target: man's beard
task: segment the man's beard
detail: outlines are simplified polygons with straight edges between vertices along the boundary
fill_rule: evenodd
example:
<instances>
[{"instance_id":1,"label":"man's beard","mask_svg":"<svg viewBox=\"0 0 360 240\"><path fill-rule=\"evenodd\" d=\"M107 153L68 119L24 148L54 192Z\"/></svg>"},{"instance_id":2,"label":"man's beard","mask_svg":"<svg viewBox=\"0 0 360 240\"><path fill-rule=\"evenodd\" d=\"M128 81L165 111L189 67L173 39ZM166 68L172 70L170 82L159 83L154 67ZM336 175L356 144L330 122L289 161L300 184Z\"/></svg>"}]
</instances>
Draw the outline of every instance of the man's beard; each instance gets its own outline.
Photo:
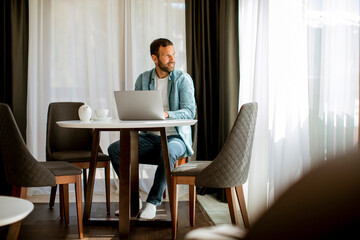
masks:
<instances>
[{"instance_id":1,"label":"man's beard","mask_svg":"<svg viewBox=\"0 0 360 240\"><path fill-rule=\"evenodd\" d=\"M165 64L163 64L159 59L158 64L158 66L162 71L167 72L169 73L173 71L175 66L175 62L169 62L169 64L172 63L174 64L174 67L171 68L169 67Z\"/></svg>"}]
</instances>

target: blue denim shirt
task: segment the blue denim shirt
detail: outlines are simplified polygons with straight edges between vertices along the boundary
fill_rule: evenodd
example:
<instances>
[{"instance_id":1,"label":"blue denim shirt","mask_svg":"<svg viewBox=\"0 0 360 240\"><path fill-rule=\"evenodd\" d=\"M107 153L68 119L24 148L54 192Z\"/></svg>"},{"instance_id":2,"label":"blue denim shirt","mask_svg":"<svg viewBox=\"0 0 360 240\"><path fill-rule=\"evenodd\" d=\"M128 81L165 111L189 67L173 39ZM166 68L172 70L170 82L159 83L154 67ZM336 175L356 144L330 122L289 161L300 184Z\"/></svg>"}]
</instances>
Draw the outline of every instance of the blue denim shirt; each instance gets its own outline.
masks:
<instances>
[{"instance_id":1,"label":"blue denim shirt","mask_svg":"<svg viewBox=\"0 0 360 240\"><path fill-rule=\"evenodd\" d=\"M196 114L196 105L194 91L194 87L192 79L190 75L179 70L175 70L170 73L168 83L168 87L169 111L167 111L169 118L176 119L194 119ZM155 68L139 75L136 81L135 86L135 90L155 90ZM192 148L192 139L191 126L177 126L176 130L181 138L184 142L186 146L186 156L191 156L194 152Z\"/></svg>"}]
</instances>

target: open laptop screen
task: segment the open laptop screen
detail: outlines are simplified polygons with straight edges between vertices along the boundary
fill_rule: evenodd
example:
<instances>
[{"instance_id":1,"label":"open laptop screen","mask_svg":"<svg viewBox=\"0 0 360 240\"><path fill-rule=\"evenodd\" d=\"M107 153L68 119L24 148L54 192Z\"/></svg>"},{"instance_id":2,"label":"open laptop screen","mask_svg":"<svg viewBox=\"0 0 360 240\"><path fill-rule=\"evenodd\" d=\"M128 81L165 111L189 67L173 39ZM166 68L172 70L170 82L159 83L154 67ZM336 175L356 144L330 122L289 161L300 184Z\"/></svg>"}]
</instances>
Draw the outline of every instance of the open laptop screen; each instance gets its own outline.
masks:
<instances>
[{"instance_id":1,"label":"open laptop screen","mask_svg":"<svg viewBox=\"0 0 360 240\"><path fill-rule=\"evenodd\" d=\"M114 91L115 100L117 106L118 116L120 120L156 120L165 119L164 114L162 100L160 92L156 90L144 90L140 91Z\"/></svg>"}]
</instances>

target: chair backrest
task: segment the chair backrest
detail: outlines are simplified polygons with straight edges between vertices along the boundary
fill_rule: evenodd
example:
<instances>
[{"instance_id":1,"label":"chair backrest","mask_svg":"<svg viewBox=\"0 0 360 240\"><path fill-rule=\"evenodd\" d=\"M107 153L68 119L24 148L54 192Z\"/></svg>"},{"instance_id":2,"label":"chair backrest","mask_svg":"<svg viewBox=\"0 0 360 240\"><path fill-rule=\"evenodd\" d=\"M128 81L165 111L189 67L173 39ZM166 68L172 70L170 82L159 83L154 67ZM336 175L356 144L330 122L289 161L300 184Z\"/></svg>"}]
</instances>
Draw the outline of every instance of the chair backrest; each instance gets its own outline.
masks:
<instances>
[{"instance_id":1,"label":"chair backrest","mask_svg":"<svg viewBox=\"0 0 360 240\"><path fill-rule=\"evenodd\" d=\"M8 105L0 103L0 152L6 180L8 184L21 187L51 186L55 186L56 184L55 178L51 171L36 160L29 151L23 139L16 123L13 115Z\"/></svg>"},{"instance_id":2,"label":"chair backrest","mask_svg":"<svg viewBox=\"0 0 360 240\"><path fill-rule=\"evenodd\" d=\"M211 164L204 169L197 175L196 182L196 186L218 188L224 188L238 186L244 184L247 180L250 163L257 113L257 103L247 103L242 106L231 130L222 149L216 158L211 163Z\"/></svg>"},{"instance_id":3,"label":"chair backrest","mask_svg":"<svg viewBox=\"0 0 360 240\"><path fill-rule=\"evenodd\" d=\"M57 125L57 121L75 120L79 120L78 109L85 103L79 102L55 102L49 104L48 111L47 121L46 138L46 160L51 162L51 153L61 151L91 150L92 144L92 131L88 129L81 129L63 128Z\"/></svg>"}]
</instances>

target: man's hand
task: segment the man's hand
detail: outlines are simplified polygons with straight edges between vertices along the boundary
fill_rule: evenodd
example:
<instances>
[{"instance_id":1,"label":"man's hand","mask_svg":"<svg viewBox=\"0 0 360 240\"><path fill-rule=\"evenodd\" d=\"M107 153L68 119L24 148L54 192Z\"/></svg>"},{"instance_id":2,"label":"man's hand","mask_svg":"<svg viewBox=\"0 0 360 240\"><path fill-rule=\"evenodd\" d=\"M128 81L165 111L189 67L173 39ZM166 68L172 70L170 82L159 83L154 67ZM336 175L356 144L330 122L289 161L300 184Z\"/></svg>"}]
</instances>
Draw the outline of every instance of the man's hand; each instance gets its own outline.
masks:
<instances>
[{"instance_id":1,"label":"man's hand","mask_svg":"<svg viewBox=\"0 0 360 240\"><path fill-rule=\"evenodd\" d=\"M168 118L169 118L169 114L165 111L164 112L165 119Z\"/></svg>"}]
</instances>

